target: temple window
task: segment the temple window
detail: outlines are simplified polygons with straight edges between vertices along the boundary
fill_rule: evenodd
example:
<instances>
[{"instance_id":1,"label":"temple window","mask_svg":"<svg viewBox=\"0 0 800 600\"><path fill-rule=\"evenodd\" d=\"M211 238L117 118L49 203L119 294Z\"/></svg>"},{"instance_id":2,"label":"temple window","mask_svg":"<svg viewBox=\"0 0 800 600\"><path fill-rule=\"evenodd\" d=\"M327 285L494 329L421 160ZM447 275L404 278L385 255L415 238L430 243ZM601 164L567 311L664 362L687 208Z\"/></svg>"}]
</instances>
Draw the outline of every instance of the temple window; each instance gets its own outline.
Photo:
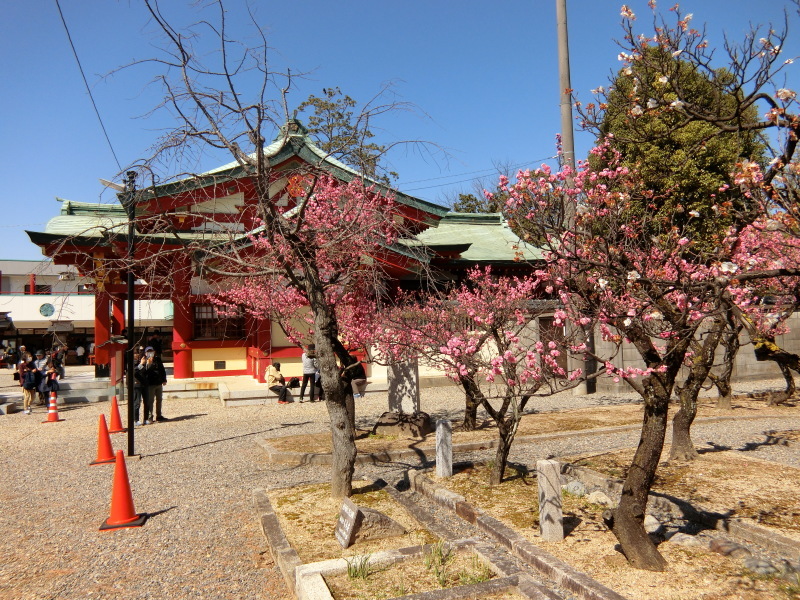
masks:
<instances>
[{"instance_id":1,"label":"temple window","mask_svg":"<svg viewBox=\"0 0 800 600\"><path fill-rule=\"evenodd\" d=\"M241 339L245 334L245 322L243 314L239 311L236 315L221 314L219 308L212 304L194 304L194 339L198 340L207 339L224 339L228 338Z\"/></svg>"}]
</instances>

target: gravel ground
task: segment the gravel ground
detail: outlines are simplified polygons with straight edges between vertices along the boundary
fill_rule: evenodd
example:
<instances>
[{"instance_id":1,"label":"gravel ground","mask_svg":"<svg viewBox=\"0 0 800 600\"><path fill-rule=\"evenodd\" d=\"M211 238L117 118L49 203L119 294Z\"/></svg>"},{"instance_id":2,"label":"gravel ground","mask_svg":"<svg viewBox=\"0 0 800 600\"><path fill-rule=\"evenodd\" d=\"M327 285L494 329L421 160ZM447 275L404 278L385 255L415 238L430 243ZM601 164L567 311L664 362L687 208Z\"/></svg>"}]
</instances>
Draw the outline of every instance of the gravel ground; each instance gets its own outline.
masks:
<instances>
[{"instance_id":1,"label":"gravel ground","mask_svg":"<svg viewBox=\"0 0 800 600\"><path fill-rule=\"evenodd\" d=\"M12 414L0 418L0 599L168 598L172 599L283 598L289 597L260 531L251 504L251 491L257 487L284 487L328 478L328 467L289 468L268 464L254 439L328 430L327 413L323 403L261 406L224 409L216 399L166 400L164 412L172 421L136 429L136 447L142 459L129 458L127 465L136 511L152 515L144 527L101 532L97 528L109 516L113 465L88 466L96 455L98 414L108 414L108 403L61 406L59 413L65 422L42 424L47 410L38 407L33 415ZM634 432L514 446L511 459L531 466L537 458L578 453L635 444L638 435ZM762 440L764 430L800 428L799 418L728 422L695 427L695 440L737 447ZM463 398L455 387L423 389L421 406L435 418L460 418ZM532 408L542 411L635 401L634 395L576 397L566 393L554 398L536 400ZM800 466L797 447L747 445L758 458ZM386 393L372 393L356 404L360 423L371 423L387 406ZM396 482L404 466L389 467L363 466L357 474ZM127 448L126 434L112 435L115 450ZM455 460L491 458L493 452L458 455ZM759 382L752 390L769 389L770 382Z\"/></svg>"}]
</instances>

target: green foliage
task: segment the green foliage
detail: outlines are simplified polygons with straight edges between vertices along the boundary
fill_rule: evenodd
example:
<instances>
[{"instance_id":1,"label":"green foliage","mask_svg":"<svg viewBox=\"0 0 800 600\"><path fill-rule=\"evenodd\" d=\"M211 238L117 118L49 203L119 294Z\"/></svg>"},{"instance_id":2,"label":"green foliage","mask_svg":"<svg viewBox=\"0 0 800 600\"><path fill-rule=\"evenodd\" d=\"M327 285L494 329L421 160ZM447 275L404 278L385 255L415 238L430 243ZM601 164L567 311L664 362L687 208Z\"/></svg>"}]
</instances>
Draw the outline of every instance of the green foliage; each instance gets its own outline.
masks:
<instances>
[{"instance_id":1,"label":"green foliage","mask_svg":"<svg viewBox=\"0 0 800 600\"><path fill-rule=\"evenodd\" d=\"M745 198L732 190L721 194L720 188L732 185L731 173L743 158L763 163L764 148L754 131L722 131L716 123L694 117L690 107L703 107L703 114L729 115L740 109L741 91L724 86L730 78L724 70L709 74L661 49L651 47L639 58L618 72L606 97L603 119L598 132L601 138L613 135L612 148L621 153L624 165L641 174L645 188L653 193L642 193L632 201L648 237L676 226L695 242L692 250L701 251L703 246L716 246L715 238L740 214L747 209ZM741 113L743 122L756 122L756 108L752 106ZM602 166L603 158L591 157L593 166Z\"/></svg>"},{"instance_id":2,"label":"green foliage","mask_svg":"<svg viewBox=\"0 0 800 600\"><path fill-rule=\"evenodd\" d=\"M473 194L464 194L462 193L452 205L452 210L456 212L476 214L485 214L501 212L502 206L501 199L494 198L490 200L483 196L479 198Z\"/></svg>"},{"instance_id":3,"label":"green foliage","mask_svg":"<svg viewBox=\"0 0 800 600\"><path fill-rule=\"evenodd\" d=\"M387 148L370 140L375 137L369 127L369 113L362 112L356 113L357 102L347 95L343 95L339 87L334 88L324 88L322 98L311 94L308 99L299 105L298 113L310 108L314 112L307 117L306 124L308 131L315 139L321 149L367 176L386 184L398 177L395 172L381 173L381 160Z\"/></svg>"},{"instance_id":4,"label":"green foliage","mask_svg":"<svg viewBox=\"0 0 800 600\"><path fill-rule=\"evenodd\" d=\"M492 578L492 573L490 569L477 555L473 555L471 561L472 562L470 571L464 570L458 574L458 580L460 585L471 585L487 581Z\"/></svg>"},{"instance_id":5,"label":"green foliage","mask_svg":"<svg viewBox=\"0 0 800 600\"><path fill-rule=\"evenodd\" d=\"M345 559L347 563L347 574L350 579L367 579L371 572L370 563L369 565L370 554L365 555L359 555L355 556L351 559Z\"/></svg>"},{"instance_id":6,"label":"green foliage","mask_svg":"<svg viewBox=\"0 0 800 600\"><path fill-rule=\"evenodd\" d=\"M429 551L426 551L424 555L424 563L427 569L431 570L440 586L445 587L447 583L448 575L448 567L454 558L450 549L445 547L444 541L439 541L431 546Z\"/></svg>"}]
</instances>

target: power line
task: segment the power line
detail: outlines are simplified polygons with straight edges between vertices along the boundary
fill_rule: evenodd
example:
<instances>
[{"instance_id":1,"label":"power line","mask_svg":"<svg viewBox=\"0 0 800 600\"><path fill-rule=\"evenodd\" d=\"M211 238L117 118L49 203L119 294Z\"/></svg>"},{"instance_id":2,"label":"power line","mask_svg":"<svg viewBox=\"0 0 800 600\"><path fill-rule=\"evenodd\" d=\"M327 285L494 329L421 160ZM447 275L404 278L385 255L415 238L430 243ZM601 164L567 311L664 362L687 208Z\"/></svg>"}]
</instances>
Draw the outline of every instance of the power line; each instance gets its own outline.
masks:
<instances>
[{"instance_id":1,"label":"power line","mask_svg":"<svg viewBox=\"0 0 800 600\"><path fill-rule=\"evenodd\" d=\"M122 168L113 147L95 101L73 42L60 5L58 0L54 0L70 45L77 63L85 85L88 94L106 140L120 172Z\"/></svg>"},{"instance_id":2,"label":"power line","mask_svg":"<svg viewBox=\"0 0 800 600\"><path fill-rule=\"evenodd\" d=\"M464 175L472 175L480 173L484 173L490 175L498 172L497 168L492 169L488 169L431 178L415 180L401 183L397 187L402 187L411 184L463 176ZM439 184L427 186L423 186L414 188L403 188L403 191L413 191L430 189L474 181L475 177ZM538 162L557 158L557 156L550 156L515 164L508 167L510 169L517 169L527 165L533 164Z\"/></svg>"}]
</instances>

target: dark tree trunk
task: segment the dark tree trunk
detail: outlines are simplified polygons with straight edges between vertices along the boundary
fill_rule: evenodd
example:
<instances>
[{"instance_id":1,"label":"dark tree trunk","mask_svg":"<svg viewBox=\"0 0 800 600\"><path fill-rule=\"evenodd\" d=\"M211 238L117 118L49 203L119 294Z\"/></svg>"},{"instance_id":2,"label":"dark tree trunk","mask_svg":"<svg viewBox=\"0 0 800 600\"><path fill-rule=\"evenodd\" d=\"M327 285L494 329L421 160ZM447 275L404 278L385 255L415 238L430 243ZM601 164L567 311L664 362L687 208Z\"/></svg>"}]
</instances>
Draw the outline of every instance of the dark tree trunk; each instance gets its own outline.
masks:
<instances>
[{"instance_id":1,"label":"dark tree trunk","mask_svg":"<svg viewBox=\"0 0 800 600\"><path fill-rule=\"evenodd\" d=\"M505 420L502 419L498 421L498 428L499 438L493 467L490 476L489 483L491 486L498 485L502 482L508 457L514 437L518 427L518 420L511 419Z\"/></svg>"},{"instance_id":2,"label":"dark tree trunk","mask_svg":"<svg viewBox=\"0 0 800 600\"><path fill-rule=\"evenodd\" d=\"M733 313L729 310L726 316L727 322L727 327L723 335L722 343L725 349L722 369L718 376L711 373L709 375L718 392L717 409L732 410L732 391L731 380L735 359L740 348L740 341L739 336L742 329L742 324L737 325Z\"/></svg>"},{"instance_id":3,"label":"dark tree trunk","mask_svg":"<svg viewBox=\"0 0 800 600\"><path fill-rule=\"evenodd\" d=\"M645 412L639 444L623 486L620 503L613 511L612 531L619 541L623 552L631 565L637 568L655 571L663 571L667 564L646 532L643 525L648 495L652 485L663 447L666 432L669 400L669 394L660 393L645 400Z\"/></svg>"},{"instance_id":4,"label":"dark tree trunk","mask_svg":"<svg viewBox=\"0 0 800 600\"><path fill-rule=\"evenodd\" d=\"M768 406L776 406L785 402L795 393L796 389L793 376L789 367L785 364L779 362L778 365L785 380L787 385L786 390L782 392L773 392L768 397Z\"/></svg>"},{"instance_id":5,"label":"dark tree trunk","mask_svg":"<svg viewBox=\"0 0 800 600\"><path fill-rule=\"evenodd\" d=\"M314 285L316 274L310 268L306 274L306 290L315 323L314 339L320 367L320 376L330 420L332 440L331 491L332 498L350 497L352 490L352 480L356 458L355 431L347 405L347 391L339 373L337 358L341 364L347 364L348 354L339 339L338 325L333 307L329 306L325 298L322 284Z\"/></svg>"},{"instance_id":6,"label":"dark tree trunk","mask_svg":"<svg viewBox=\"0 0 800 600\"><path fill-rule=\"evenodd\" d=\"M668 410L676 376L679 372L694 332L684 331L684 338L669 344L663 354L668 360L662 359L662 354L656 350L646 332L636 329L629 329L626 333L636 347L646 364L658 371L649 375L634 386L641 395L644 402L644 415L639 444L624 482L619 505L613 510L610 524L612 531L620 543L622 551L631 565L637 568L662 572L667 564L644 528L644 520L648 497L656 472L663 448L668 420Z\"/></svg>"},{"instance_id":7,"label":"dark tree trunk","mask_svg":"<svg viewBox=\"0 0 800 600\"><path fill-rule=\"evenodd\" d=\"M690 428L697 414L697 399L700 391L713 366L715 353L726 327L725 322L721 319L714 320L701 346L697 348L685 383L680 390L680 408L673 418L673 428L672 441L669 459L680 461L694 460L698 454L691 438Z\"/></svg>"},{"instance_id":8,"label":"dark tree trunk","mask_svg":"<svg viewBox=\"0 0 800 600\"><path fill-rule=\"evenodd\" d=\"M481 404L483 397L478 386L474 380L474 375L470 374L467 376L460 376L459 379L465 394L465 409L464 418L462 426L465 431L472 431L476 429L477 425L477 412L478 408Z\"/></svg>"},{"instance_id":9,"label":"dark tree trunk","mask_svg":"<svg viewBox=\"0 0 800 600\"><path fill-rule=\"evenodd\" d=\"M495 413L490 413L498 426L498 434L499 438L493 467L489 481L490 485L499 485L503 479L509 453L519 426L520 420L529 396L524 396L518 406L512 396L506 398L501 409ZM512 415L506 417L510 410ZM487 400L484 405L488 404Z\"/></svg>"},{"instance_id":10,"label":"dark tree trunk","mask_svg":"<svg viewBox=\"0 0 800 600\"><path fill-rule=\"evenodd\" d=\"M776 362L787 384L787 389L783 392L769 394L768 405L777 405L782 403L789 399L795 392L795 385L793 376L791 370L800 372L800 355L787 352L775 344L772 338L761 338L754 342L754 350L757 361L763 361L770 360Z\"/></svg>"},{"instance_id":11,"label":"dark tree trunk","mask_svg":"<svg viewBox=\"0 0 800 600\"><path fill-rule=\"evenodd\" d=\"M696 415L696 401L688 409L684 406L682 400L682 406L675 415L672 422L673 426L672 442L670 452L669 460L673 461L688 461L696 459L698 454L691 438L690 428Z\"/></svg>"}]
</instances>

